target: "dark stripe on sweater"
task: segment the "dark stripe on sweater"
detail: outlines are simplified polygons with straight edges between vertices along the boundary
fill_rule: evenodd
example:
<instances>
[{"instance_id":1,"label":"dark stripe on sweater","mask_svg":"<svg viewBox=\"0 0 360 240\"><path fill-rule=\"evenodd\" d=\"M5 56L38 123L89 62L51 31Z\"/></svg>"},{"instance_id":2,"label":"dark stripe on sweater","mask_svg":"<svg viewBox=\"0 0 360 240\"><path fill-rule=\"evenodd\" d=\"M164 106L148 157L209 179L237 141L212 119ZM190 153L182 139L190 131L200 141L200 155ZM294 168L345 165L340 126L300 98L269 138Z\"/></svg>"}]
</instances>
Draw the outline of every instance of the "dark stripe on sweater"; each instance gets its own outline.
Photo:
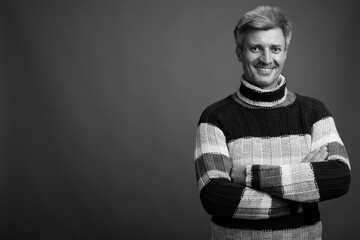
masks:
<instances>
[{"instance_id":1,"label":"dark stripe on sweater","mask_svg":"<svg viewBox=\"0 0 360 240\"><path fill-rule=\"evenodd\" d=\"M277 91L265 92L258 92L251 89L242 84L240 87L240 93L247 98L253 100L253 101L264 102L274 102L280 100L284 95L285 88L286 86L285 84L278 89Z\"/></svg>"},{"instance_id":2,"label":"dark stripe on sweater","mask_svg":"<svg viewBox=\"0 0 360 240\"><path fill-rule=\"evenodd\" d=\"M326 108L319 102L310 98L298 96L294 104L283 108L267 109L250 109L241 105L230 96L208 107L203 113L200 119L199 123L208 123L217 127L222 130L228 142L236 139L248 137L276 137L294 135L298 135L311 134L313 124L320 120L330 116L330 114Z\"/></svg>"},{"instance_id":3,"label":"dark stripe on sweater","mask_svg":"<svg viewBox=\"0 0 360 240\"><path fill-rule=\"evenodd\" d=\"M262 220L249 220L230 218L225 218L214 216L212 218L213 223L220 226L230 228L240 229L263 230L281 230L298 228L306 226L312 225L320 221L320 216L318 207L317 203L313 203L309 204L303 204L303 213L295 213L287 216L268 219Z\"/></svg>"},{"instance_id":4,"label":"dark stripe on sweater","mask_svg":"<svg viewBox=\"0 0 360 240\"><path fill-rule=\"evenodd\" d=\"M330 160L326 162L316 162L312 163L314 171L315 178L319 189L320 195L320 200L322 201L331 199L339 197L345 194L349 189L351 178L350 170L347 164L339 160Z\"/></svg>"},{"instance_id":5,"label":"dark stripe on sweater","mask_svg":"<svg viewBox=\"0 0 360 240\"><path fill-rule=\"evenodd\" d=\"M211 179L208 184L204 186L200 193L200 198L203 206L207 213L211 215L220 217L225 218L231 218L238 205L244 190L244 187L238 184L233 183L226 179Z\"/></svg>"}]
</instances>

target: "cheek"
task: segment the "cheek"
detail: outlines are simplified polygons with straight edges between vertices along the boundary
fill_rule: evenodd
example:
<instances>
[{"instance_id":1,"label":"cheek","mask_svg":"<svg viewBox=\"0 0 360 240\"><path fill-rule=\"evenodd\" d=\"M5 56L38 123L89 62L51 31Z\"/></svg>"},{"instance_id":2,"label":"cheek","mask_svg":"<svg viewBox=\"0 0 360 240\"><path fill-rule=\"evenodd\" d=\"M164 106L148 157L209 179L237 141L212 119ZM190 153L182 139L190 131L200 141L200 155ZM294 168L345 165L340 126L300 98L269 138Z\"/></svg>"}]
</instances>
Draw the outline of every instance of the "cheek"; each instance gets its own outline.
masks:
<instances>
[{"instance_id":1,"label":"cheek","mask_svg":"<svg viewBox=\"0 0 360 240\"><path fill-rule=\"evenodd\" d=\"M245 52L243 56L243 62L249 65L253 63L259 58L258 56L254 54L250 54Z\"/></svg>"},{"instance_id":2,"label":"cheek","mask_svg":"<svg viewBox=\"0 0 360 240\"><path fill-rule=\"evenodd\" d=\"M281 69L284 65L285 61L283 60L281 61L280 61L279 65Z\"/></svg>"},{"instance_id":3,"label":"cheek","mask_svg":"<svg viewBox=\"0 0 360 240\"><path fill-rule=\"evenodd\" d=\"M256 60L252 60L248 59L247 60L244 65L244 67L245 67L251 70L254 70L254 65L256 64Z\"/></svg>"},{"instance_id":4,"label":"cheek","mask_svg":"<svg viewBox=\"0 0 360 240\"><path fill-rule=\"evenodd\" d=\"M252 63L250 62L248 62L244 64L243 67L244 71L246 69L247 72L252 72L250 73L255 72L256 69L254 68Z\"/></svg>"},{"instance_id":5,"label":"cheek","mask_svg":"<svg viewBox=\"0 0 360 240\"><path fill-rule=\"evenodd\" d=\"M283 66L284 64L286 59L286 55L284 54L278 57L273 59L278 63L278 65Z\"/></svg>"}]
</instances>

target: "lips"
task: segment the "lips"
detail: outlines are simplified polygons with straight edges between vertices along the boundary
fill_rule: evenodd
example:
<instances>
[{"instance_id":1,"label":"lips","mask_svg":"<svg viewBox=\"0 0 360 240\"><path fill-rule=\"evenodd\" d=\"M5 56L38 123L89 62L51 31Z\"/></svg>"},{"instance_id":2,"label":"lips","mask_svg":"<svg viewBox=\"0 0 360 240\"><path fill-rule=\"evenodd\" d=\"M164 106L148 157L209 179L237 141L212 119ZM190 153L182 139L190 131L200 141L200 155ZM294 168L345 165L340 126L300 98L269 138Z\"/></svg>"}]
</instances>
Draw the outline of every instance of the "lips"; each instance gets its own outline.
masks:
<instances>
[{"instance_id":1,"label":"lips","mask_svg":"<svg viewBox=\"0 0 360 240\"><path fill-rule=\"evenodd\" d=\"M266 75L271 73L271 71L276 67L265 67L255 66L255 67L260 74Z\"/></svg>"}]
</instances>

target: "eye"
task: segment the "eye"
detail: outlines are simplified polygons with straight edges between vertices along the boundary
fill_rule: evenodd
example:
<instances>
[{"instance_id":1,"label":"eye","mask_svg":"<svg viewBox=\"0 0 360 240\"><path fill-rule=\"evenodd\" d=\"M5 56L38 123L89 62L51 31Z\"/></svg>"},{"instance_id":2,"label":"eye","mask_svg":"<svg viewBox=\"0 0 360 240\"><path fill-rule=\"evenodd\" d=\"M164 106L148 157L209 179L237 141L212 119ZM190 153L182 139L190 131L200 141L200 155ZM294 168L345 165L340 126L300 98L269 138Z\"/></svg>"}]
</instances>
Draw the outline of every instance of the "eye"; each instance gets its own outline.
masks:
<instances>
[{"instance_id":1,"label":"eye","mask_svg":"<svg viewBox=\"0 0 360 240\"><path fill-rule=\"evenodd\" d=\"M282 49L278 47L275 47L271 50L275 53L279 53L283 50Z\"/></svg>"},{"instance_id":2,"label":"eye","mask_svg":"<svg viewBox=\"0 0 360 240\"><path fill-rule=\"evenodd\" d=\"M254 53L259 52L259 48L255 46L251 46L250 49L250 51Z\"/></svg>"}]
</instances>

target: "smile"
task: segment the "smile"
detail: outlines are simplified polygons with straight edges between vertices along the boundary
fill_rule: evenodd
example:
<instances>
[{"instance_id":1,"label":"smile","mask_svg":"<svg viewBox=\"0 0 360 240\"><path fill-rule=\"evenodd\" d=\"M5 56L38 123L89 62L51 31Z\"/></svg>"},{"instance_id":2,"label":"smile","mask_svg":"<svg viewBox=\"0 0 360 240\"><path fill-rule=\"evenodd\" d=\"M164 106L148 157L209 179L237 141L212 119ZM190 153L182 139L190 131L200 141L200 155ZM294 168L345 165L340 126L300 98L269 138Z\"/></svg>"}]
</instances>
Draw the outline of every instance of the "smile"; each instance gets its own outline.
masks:
<instances>
[{"instance_id":1,"label":"smile","mask_svg":"<svg viewBox=\"0 0 360 240\"><path fill-rule=\"evenodd\" d=\"M257 70L262 73L270 73L272 69L273 70L275 68L268 68L256 67Z\"/></svg>"}]
</instances>

